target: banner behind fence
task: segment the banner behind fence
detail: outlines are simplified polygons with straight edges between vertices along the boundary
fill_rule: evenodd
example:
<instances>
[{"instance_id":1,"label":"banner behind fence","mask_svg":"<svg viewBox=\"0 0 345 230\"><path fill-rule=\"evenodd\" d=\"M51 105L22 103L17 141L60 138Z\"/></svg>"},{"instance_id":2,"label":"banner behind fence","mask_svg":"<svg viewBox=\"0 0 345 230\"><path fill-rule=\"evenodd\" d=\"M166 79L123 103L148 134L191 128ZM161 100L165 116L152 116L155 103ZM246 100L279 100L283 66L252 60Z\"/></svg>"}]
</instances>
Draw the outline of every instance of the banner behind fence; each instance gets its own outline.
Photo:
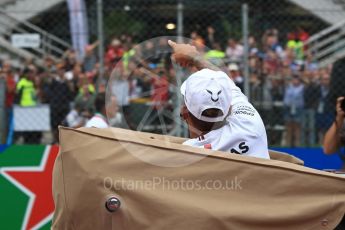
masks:
<instances>
[{"instance_id":1,"label":"banner behind fence","mask_svg":"<svg viewBox=\"0 0 345 230\"><path fill-rule=\"evenodd\" d=\"M26 107L14 106L13 110L14 118L14 131L20 132L35 131L50 131L51 129L50 114L50 109L49 105L38 105L40 106L30 107Z\"/></svg>"}]
</instances>

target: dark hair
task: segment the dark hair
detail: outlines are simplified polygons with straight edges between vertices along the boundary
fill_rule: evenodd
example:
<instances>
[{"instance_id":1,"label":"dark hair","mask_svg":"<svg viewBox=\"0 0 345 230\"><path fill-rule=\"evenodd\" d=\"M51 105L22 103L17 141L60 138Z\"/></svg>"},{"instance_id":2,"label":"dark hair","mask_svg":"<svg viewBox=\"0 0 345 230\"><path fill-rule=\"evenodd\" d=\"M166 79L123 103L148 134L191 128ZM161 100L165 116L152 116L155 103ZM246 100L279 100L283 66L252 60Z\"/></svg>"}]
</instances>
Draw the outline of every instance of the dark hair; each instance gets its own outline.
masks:
<instances>
[{"instance_id":1,"label":"dark hair","mask_svg":"<svg viewBox=\"0 0 345 230\"><path fill-rule=\"evenodd\" d=\"M208 132L212 130L216 127L221 126L219 127L223 126L224 122L225 121L217 122L208 122L197 119L192 113L188 112L194 125L195 125L195 128L203 132ZM218 117L223 115L223 113L221 110L217 109L207 109L202 112L202 115L208 117L213 118Z\"/></svg>"},{"instance_id":2,"label":"dark hair","mask_svg":"<svg viewBox=\"0 0 345 230\"><path fill-rule=\"evenodd\" d=\"M25 67L22 72L22 75L26 75L32 71L28 68L26 67Z\"/></svg>"},{"instance_id":3,"label":"dark hair","mask_svg":"<svg viewBox=\"0 0 345 230\"><path fill-rule=\"evenodd\" d=\"M301 80L301 77L297 74L293 74L292 76L292 80L293 79Z\"/></svg>"},{"instance_id":4,"label":"dark hair","mask_svg":"<svg viewBox=\"0 0 345 230\"><path fill-rule=\"evenodd\" d=\"M342 58L334 63L333 66L331 73L330 82L330 88L328 96L328 101L331 106L333 106L329 109L332 109L334 113L335 111L337 98L345 95L345 80L344 82L345 74L345 58Z\"/></svg>"},{"instance_id":5,"label":"dark hair","mask_svg":"<svg viewBox=\"0 0 345 230\"><path fill-rule=\"evenodd\" d=\"M215 109L215 108L213 109L207 109L202 112L202 115L210 118L214 118L219 117L224 115L222 111L219 109Z\"/></svg>"},{"instance_id":6,"label":"dark hair","mask_svg":"<svg viewBox=\"0 0 345 230\"><path fill-rule=\"evenodd\" d=\"M103 93L99 93L101 94L98 94L95 100L95 106L96 112L102 112L103 108L104 110L105 104L105 94Z\"/></svg>"}]
</instances>

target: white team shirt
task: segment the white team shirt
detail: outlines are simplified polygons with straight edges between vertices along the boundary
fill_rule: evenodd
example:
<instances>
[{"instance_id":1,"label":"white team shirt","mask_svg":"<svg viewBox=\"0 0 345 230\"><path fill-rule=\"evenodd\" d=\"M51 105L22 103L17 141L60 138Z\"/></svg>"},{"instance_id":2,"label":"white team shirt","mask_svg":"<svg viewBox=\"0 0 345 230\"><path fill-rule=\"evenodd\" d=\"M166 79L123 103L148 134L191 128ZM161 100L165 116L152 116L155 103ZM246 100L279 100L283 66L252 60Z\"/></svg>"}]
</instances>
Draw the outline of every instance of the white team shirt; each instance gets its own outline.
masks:
<instances>
[{"instance_id":1,"label":"white team shirt","mask_svg":"<svg viewBox=\"0 0 345 230\"><path fill-rule=\"evenodd\" d=\"M102 115L98 113L97 113L86 123L85 127L89 128L93 127L98 128L108 128L109 126L103 115Z\"/></svg>"},{"instance_id":2,"label":"white team shirt","mask_svg":"<svg viewBox=\"0 0 345 230\"><path fill-rule=\"evenodd\" d=\"M74 108L73 110L69 112L66 118L66 121L68 125L68 127L72 127L72 128L76 127L81 124L83 123L84 118L81 116L79 114Z\"/></svg>"},{"instance_id":3,"label":"white team shirt","mask_svg":"<svg viewBox=\"0 0 345 230\"><path fill-rule=\"evenodd\" d=\"M212 131L200 137L188 140L183 143L185 145L222 151L232 153L261 158L270 159L268 151L267 136L263 122L259 114L253 106L249 103L247 98L235 84L231 80L232 88L231 113L227 118L227 124L220 128Z\"/></svg>"}]
</instances>

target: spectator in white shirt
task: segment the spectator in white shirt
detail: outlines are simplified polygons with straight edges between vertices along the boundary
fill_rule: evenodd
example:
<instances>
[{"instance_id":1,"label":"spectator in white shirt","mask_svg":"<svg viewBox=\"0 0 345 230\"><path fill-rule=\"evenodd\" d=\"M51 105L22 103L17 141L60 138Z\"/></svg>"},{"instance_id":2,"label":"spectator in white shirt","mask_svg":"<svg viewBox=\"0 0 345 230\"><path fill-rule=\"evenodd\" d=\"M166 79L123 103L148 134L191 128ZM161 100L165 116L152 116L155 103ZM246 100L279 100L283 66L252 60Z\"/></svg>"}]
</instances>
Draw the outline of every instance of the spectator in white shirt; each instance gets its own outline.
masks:
<instances>
[{"instance_id":1,"label":"spectator in white shirt","mask_svg":"<svg viewBox=\"0 0 345 230\"><path fill-rule=\"evenodd\" d=\"M228 41L228 42L226 50L226 55L230 62L237 62L237 63L241 61L244 53L244 49L242 45L238 43L235 39L230 38Z\"/></svg>"},{"instance_id":2,"label":"spectator in white shirt","mask_svg":"<svg viewBox=\"0 0 345 230\"><path fill-rule=\"evenodd\" d=\"M76 103L74 107L68 114L66 117L65 122L66 125L71 128L78 128L84 126L86 118L82 115L82 111L81 110L82 106L80 104Z\"/></svg>"},{"instance_id":3,"label":"spectator in white shirt","mask_svg":"<svg viewBox=\"0 0 345 230\"><path fill-rule=\"evenodd\" d=\"M228 65L229 74L234 82L236 86L240 88L243 93L244 91L244 78L241 76L240 71L240 70L237 64L233 63L232 63Z\"/></svg>"},{"instance_id":4,"label":"spectator in white shirt","mask_svg":"<svg viewBox=\"0 0 345 230\"><path fill-rule=\"evenodd\" d=\"M117 108L116 101L114 97L110 97L106 102L105 93L100 93L102 94L98 94L95 103L96 112L92 118L87 122L85 127L91 128L89 127L102 128L106 128L110 127L108 122L108 118L111 119L116 116L117 112Z\"/></svg>"}]
</instances>

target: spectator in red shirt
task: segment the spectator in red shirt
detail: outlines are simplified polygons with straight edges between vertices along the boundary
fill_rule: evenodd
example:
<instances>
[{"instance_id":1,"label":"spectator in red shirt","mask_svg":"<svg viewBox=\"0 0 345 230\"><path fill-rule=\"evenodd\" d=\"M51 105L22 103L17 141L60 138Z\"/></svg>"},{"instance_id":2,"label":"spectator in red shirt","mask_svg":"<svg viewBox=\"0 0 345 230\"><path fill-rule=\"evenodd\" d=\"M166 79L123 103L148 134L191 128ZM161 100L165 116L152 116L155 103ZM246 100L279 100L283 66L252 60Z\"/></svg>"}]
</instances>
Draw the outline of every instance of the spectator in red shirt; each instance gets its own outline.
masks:
<instances>
[{"instance_id":1,"label":"spectator in red shirt","mask_svg":"<svg viewBox=\"0 0 345 230\"><path fill-rule=\"evenodd\" d=\"M306 31L305 30L303 27L298 27L297 30L298 37L300 41L305 42L309 39L310 36L308 32Z\"/></svg>"},{"instance_id":2,"label":"spectator in red shirt","mask_svg":"<svg viewBox=\"0 0 345 230\"><path fill-rule=\"evenodd\" d=\"M156 76L153 76L152 81L152 92L151 97L152 101L154 104L154 108L158 110L164 108L165 105L169 98L169 82L163 67L161 67L158 65L154 72L156 73Z\"/></svg>"},{"instance_id":3,"label":"spectator in red shirt","mask_svg":"<svg viewBox=\"0 0 345 230\"><path fill-rule=\"evenodd\" d=\"M6 115L6 119L8 126L6 130L6 133L8 133L10 125L12 121L12 111L15 97L16 89L16 82L14 78L14 75L11 69L11 64L8 62L4 62L0 77L1 78L2 76L5 80L6 84L5 101Z\"/></svg>"},{"instance_id":4,"label":"spectator in red shirt","mask_svg":"<svg viewBox=\"0 0 345 230\"><path fill-rule=\"evenodd\" d=\"M105 61L108 67L109 66L114 67L114 66L122 57L124 52L122 46L121 47L121 42L120 40L115 38L115 39L112 40L111 44L108 48L106 52L105 59Z\"/></svg>"},{"instance_id":5,"label":"spectator in red shirt","mask_svg":"<svg viewBox=\"0 0 345 230\"><path fill-rule=\"evenodd\" d=\"M6 82L6 97L5 105L7 109L12 109L13 103L14 103L16 87L16 83L14 77L14 75L11 69L10 63L6 62L3 65L3 70L2 70L4 78L5 78Z\"/></svg>"},{"instance_id":6,"label":"spectator in red shirt","mask_svg":"<svg viewBox=\"0 0 345 230\"><path fill-rule=\"evenodd\" d=\"M303 27L298 27L297 29L297 33L298 37L301 42L306 43L310 36L308 32L306 31L305 30ZM304 46L303 48L305 52L306 51L308 50L308 46Z\"/></svg>"}]
</instances>

